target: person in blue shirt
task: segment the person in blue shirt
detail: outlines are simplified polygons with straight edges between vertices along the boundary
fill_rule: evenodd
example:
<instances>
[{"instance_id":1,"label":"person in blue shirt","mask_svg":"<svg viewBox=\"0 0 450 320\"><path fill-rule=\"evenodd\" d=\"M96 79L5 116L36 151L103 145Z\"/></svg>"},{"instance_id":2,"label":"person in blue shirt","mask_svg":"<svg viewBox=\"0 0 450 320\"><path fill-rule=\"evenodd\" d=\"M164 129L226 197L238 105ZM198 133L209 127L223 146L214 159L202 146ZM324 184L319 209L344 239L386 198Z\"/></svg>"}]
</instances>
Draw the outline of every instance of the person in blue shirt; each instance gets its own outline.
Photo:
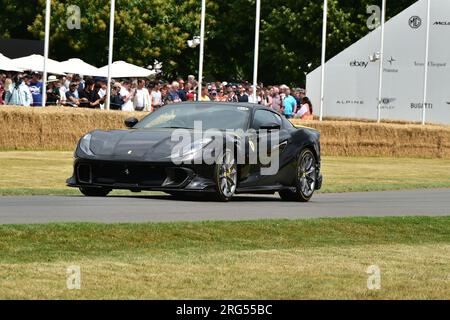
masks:
<instances>
[{"instance_id":1,"label":"person in blue shirt","mask_svg":"<svg viewBox=\"0 0 450 320\"><path fill-rule=\"evenodd\" d=\"M42 106L43 90L43 83L40 81L38 72L34 72L32 75L32 78L30 82L29 87L32 97L32 106L36 106L38 107Z\"/></svg>"},{"instance_id":2,"label":"person in blue shirt","mask_svg":"<svg viewBox=\"0 0 450 320\"><path fill-rule=\"evenodd\" d=\"M297 105L296 99L290 94L290 90L288 88L285 92L286 95L283 101L283 113L287 119L293 118L296 113Z\"/></svg>"}]
</instances>

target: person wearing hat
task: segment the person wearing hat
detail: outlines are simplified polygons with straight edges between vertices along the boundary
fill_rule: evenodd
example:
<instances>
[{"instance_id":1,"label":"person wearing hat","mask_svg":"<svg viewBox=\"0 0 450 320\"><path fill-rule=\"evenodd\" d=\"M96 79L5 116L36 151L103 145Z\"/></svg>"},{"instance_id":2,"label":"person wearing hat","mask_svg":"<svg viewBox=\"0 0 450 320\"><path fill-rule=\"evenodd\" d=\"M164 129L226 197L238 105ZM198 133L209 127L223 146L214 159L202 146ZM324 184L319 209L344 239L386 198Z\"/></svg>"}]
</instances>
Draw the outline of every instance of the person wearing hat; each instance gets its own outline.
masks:
<instances>
[{"instance_id":1,"label":"person wearing hat","mask_svg":"<svg viewBox=\"0 0 450 320\"><path fill-rule=\"evenodd\" d=\"M47 78L46 91L46 106L53 106L57 105L60 99L60 95L59 88L54 84L60 81L58 79L56 76L52 75Z\"/></svg>"}]
</instances>

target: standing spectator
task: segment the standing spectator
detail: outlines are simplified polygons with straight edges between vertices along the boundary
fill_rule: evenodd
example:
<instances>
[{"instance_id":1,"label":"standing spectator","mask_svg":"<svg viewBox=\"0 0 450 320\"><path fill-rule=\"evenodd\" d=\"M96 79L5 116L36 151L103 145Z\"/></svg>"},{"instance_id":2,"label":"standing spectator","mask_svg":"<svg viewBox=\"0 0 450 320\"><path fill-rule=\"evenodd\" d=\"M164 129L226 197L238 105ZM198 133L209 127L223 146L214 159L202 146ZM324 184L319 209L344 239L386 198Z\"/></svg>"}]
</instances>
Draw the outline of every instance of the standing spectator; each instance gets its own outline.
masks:
<instances>
[{"instance_id":1,"label":"standing spectator","mask_svg":"<svg viewBox=\"0 0 450 320\"><path fill-rule=\"evenodd\" d=\"M180 87L178 91L178 94L182 102L187 101L187 92L185 83L183 79L180 79L179 82Z\"/></svg>"},{"instance_id":2,"label":"standing spectator","mask_svg":"<svg viewBox=\"0 0 450 320\"><path fill-rule=\"evenodd\" d=\"M137 87L134 99L134 106L136 111L144 111L151 112L151 98L149 92L147 88L145 88L145 80L140 79L142 80L138 80Z\"/></svg>"},{"instance_id":3,"label":"standing spectator","mask_svg":"<svg viewBox=\"0 0 450 320\"><path fill-rule=\"evenodd\" d=\"M5 92L7 89L5 91L4 83L6 79L6 75L4 74L0 74L0 105L3 105L4 102L3 101Z\"/></svg>"},{"instance_id":4,"label":"standing spectator","mask_svg":"<svg viewBox=\"0 0 450 320\"><path fill-rule=\"evenodd\" d=\"M235 91L236 87L234 86L229 86L228 89L227 101L230 102L238 102L238 98Z\"/></svg>"},{"instance_id":5,"label":"standing spectator","mask_svg":"<svg viewBox=\"0 0 450 320\"><path fill-rule=\"evenodd\" d=\"M121 87L120 83L115 83L112 88L111 90L110 105L110 109L113 110L121 110L123 103L123 101L121 97L120 96L120 91Z\"/></svg>"},{"instance_id":6,"label":"standing spectator","mask_svg":"<svg viewBox=\"0 0 450 320\"><path fill-rule=\"evenodd\" d=\"M257 104L261 104L261 100L260 91L261 90L257 89L256 100L254 97L253 92L253 88L251 85L248 90L248 102L251 103Z\"/></svg>"},{"instance_id":7,"label":"standing spectator","mask_svg":"<svg viewBox=\"0 0 450 320\"><path fill-rule=\"evenodd\" d=\"M74 82L72 82L69 86L69 91L66 92L66 101L65 105L73 107L78 107L80 104L79 94L77 86L78 85Z\"/></svg>"},{"instance_id":8,"label":"standing spectator","mask_svg":"<svg viewBox=\"0 0 450 320\"><path fill-rule=\"evenodd\" d=\"M6 102L6 94L10 89L12 85L12 79L7 77L4 82L4 83L3 87L4 85L3 102L4 104L8 104ZM31 97L31 93L29 93L30 99ZM32 102L33 101L30 101L30 106Z\"/></svg>"},{"instance_id":9,"label":"standing spectator","mask_svg":"<svg viewBox=\"0 0 450 320\"><path fill-rule=\"evenodd\" d=\"M32 101L30 92L27 86L23 82L19 75L16 75L13 80L13 84L9 86L9 88L6 92L5 97L5 101L7 105L30 106Z\"/></svg>"},{"instance_id":10,"label":"standing spectator","mask_svg":"<svg viewBox=\"0 0 450 320\"><path fill-rule=\"evenodd\" d=\"M273 87L272 90L271 104L270 107L274 110L278 112L281 112L282 108L282 101L281 97L279 93L279 88L277 87Z\"/></svg>"},{"instance_id":11,"label":"standing spectator","mask_svg":"<svg viewBox=\"0 0 450 320\"><path fill-rule=\"evenodd\" d=\"M216 101L222 102L226 102L228 101L228 97L225 93L223 86L219 91L217 96Z\"/></svg>"},{"instance_id":12,"label":"standing spectator","mask_svg":"<svg viewBox=\"0 0 450 320\"><path fill-rule=\"evenodd\" d=\"M171 103L173 101L170 99L169 92L169 91L171 88L172 87L165 84L164 84L161 89L162 105L166 105Z\"/></svg>"},{"instance_id":13,"label":"standing spectator","mask_svg":"<svg viewBox=\"0 0 450 320\"><path fill-rule=\"evenodd\" d=\"M242 103L247 102L249 102L249 98L244 87L241 85L239 85L239 92L237 96L238 102Z\"/></svg>"},{"instance_id":14,"label":"standing spectator","mask_svg":"<svg viewBox=\"0 0 450 320\"><path fill-rule=\"evenodd\" d=\"M162 96L161 92L159 88L159 84L155 83L152 87L151 85L151 97L152 99L151 104L153 108L153 111L155 111L161 107L162 105Z\"/></svg>"},{"instance_id":15,"label":"standing spectator","mask_svg":"<svg viewBox=\"0 0 450 320\"><path fill-rule=\"evenodd\" d=\"M106 101L107 87L107 80L102 78L98 80L97 85L98 88L97 93L99 97L105 101ZM103 110L105 108L105 104L104 103L100 105L100 108Z\"/></svg>"},{"instance_id":16,"label":"standing spectator","mask_svg":"<svg viewBox=\"0 0 450 320\"><path fill-rule=\"evenodd\" d=\"M186 89L187 93L186 95L187 101L195 101L196 97L196 96L195 92L191 83L187 83L186 85Z\"/></svg>"},{"instance_id":17,"label":"standing spectator","mask_svg":"<svg viewBox=\"0 0 450 320\"><path fill-rule=\"evenodd\" d=\"M64 85L67 90L66 93L69 89L70 85L72 82L72 74L69 74L63 78L64 82Z\"/></svg>"},{"instance_id":18,"label":"standing spectator","mask_svg":"<svg viewBox=\"0 0 450 320\"><path fill-rule=\"evenodd\" d=\"M299 110L296 115L298 117L302 120L313 120L313 109L311 101L306 97L305 96L302 100L301 108Z\"/></svg>"},{"instance_id":19,"label":"standing spectator","mask_svg":"<svg viewBox=\"0 0 450 320\"><path fill-rule=\"evenodd\" d=\"M272 98L268 89L262 88L261 91L261 103L262 105L267 107L270 108L272 103Z\"/></svg>"},{"instance_id":20,"label":"standing spectator","mask_svg":"<svg viewBox=\"0 0 450 320\"><path fill-rule=\"evenodd\" d=\"M95 84L95 82L91 79L87 79L85 82L85 89L79 92L80 100L80 107L95 108L100 108L100 104L104 103L104 100L105 96L102 100L98 95L98 93L94 90Z\"/></svg>"},{"instance_id":21,"label":"standing spectator","mask_svg":"<svg viewBox=\"0 0 450 320\"><path fill-rule=\"evenodd\" d=\"M211 100L208 94L208 88L206 86L202 86L200 101L211 101Z\"/></svg>"},{"instance_id":22,"label":"standing spectator","mask_svg":"<svg viewBox=\"0 0 450 320\"><path fill-rule=\"evenodd\" d=\"M32 73L32 78L29 85L29 89L31 93L33 102L32 101L32 106L38 107L42 106L43 92L43 84L40 80L40 75L37 71Z\"/></svg>"},{"instance_id":23,"label":"standing spectator","mask_svg":"<svg viewBox=\"0 0 450 320\"><path fill-rule=\"evenodd\" d=\"M47 80L46 91L46 106L55 106L59 103L60 97L59 87L58 87L54 84L59 81L56 76L49 76Z\"/></svg>"},{"instance_id":24,"label":"standing spectator","mask_svg":"<svg viewBox=\"0 0 450 320\"><path fill-rule=\"evenodd\" d=\"M171 86L168 93L169 101L172 103L178 103L182 101L178 93L179 91L180 86L178 82L174 81Z\"/></svg>"},{"instance_id":25,"label":"standing spectator","mask_svg":"<svg viewBox=\"0 0 450 320\"><path fill-rule=\"evenodd\" d=\"M133 103L134 95L135 92L134 89L131 89L131 84L129 80L124 80L121 86L120 92L119 92L122 99L123 100L122 111L127 111L129 112L134 111Z\"/></svg>"},{"instance_id":26,"label":"standing spectator","mask_svg":"<svg viewBox=\"0 0 450 320\"><path fill-rule=\"evenodd\" d=\"M195 76L193 75L189 75L188 78L188 83L191 84L192 88L195 88L196 86Z\"/></svg>"},{"instance_id":27,"label":"standing spectator","mask_svg":"<svg viewBox=\"0 0 450 320\"><path fill-rule=\"evenodd\" d=\"M285 97L283 100L283 113L287 119L288 119L292 118L295 114L296 113L297 105L295 98L290 94L290 89L288 88L284 90L286 96Z\"/></svg>"},{"instance_id":28,"label":"standing spectator","mask_svg":"<svg viewBox=\"0 0 450 320\"><path fill-rule=\"evenodd\" d=\"M59 103L61 105L65 105L66 103L67 98L66 97L66 93L68 90L65 86L65 77L63 77L56 83L56 87L58 88L58 94L60 98Z\"/></svg>"}]
</instances>

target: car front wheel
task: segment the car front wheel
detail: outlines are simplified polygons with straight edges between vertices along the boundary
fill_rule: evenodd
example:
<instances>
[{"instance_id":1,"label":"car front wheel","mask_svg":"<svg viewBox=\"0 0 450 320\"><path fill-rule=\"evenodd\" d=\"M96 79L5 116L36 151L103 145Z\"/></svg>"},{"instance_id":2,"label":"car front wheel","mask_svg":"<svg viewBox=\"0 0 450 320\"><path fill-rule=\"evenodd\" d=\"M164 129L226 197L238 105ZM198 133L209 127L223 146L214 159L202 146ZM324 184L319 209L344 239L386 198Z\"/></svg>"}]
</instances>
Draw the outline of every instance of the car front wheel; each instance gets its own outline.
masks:
<instances>
[{"instance_id":1,"label":"car front wheel","mask_svg":"<svg viewBox=\"0 0 450 320\"><path fill-rule=\"evenodd\" d=\"M216 165L215 172L216 196L216 200L225 202L230 200L234 196L237 186L238 175L238 171L237 164L232 151L226 150L219 159Z\"/></svg>"},{"instance_id":2,"label":"car front wheel","mask_svg":"<svg viewBox=\"0 0 450 320\"><path fill-rule=\"evenodd\" d=\"M287 190L283 190L279 192L280 197L284 200L289 201L308 202L312 197L314 193L316 187L317 181L317 161L312 151L308 149L304 149L301 153L298 160L296 171L296 177L295 184L292 188Z\"/></svg>"}]
</instances>

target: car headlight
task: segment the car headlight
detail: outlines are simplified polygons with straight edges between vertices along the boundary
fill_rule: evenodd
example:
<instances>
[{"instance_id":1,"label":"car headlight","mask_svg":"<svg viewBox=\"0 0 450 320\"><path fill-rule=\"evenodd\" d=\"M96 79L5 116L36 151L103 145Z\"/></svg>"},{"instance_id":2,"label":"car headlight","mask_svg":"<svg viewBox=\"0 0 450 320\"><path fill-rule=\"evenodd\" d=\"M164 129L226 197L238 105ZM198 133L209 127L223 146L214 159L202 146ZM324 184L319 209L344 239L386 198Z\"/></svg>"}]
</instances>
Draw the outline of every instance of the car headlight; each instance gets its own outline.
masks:
<instances>
[{"instance_id":1,"label":"car headlight","mask_svg":"<svg viewBox=\"0 0 450 320\"><path fill-rule=\"evenodd\" d=\"M91 138L92 140L92 135L90 134L86 134L80 141L79 147L84 153L90 156L94 156L94 155L90 148Z\"/></svg>"},{"instance_id":2,"label":"car headlight","mask_svg":"<svg viewBox=\"0 0 450 320\"><path fill-rule=\"evenodd\" d=\"M185 146L180 150L178 149L174 150L170 156L173 161L188 161L194 159L196 154L201 151L206 146L212 142L214 140L211 138L205 138L203 139L197 140L192 143Z\"/></svg>"}]
</instances>

